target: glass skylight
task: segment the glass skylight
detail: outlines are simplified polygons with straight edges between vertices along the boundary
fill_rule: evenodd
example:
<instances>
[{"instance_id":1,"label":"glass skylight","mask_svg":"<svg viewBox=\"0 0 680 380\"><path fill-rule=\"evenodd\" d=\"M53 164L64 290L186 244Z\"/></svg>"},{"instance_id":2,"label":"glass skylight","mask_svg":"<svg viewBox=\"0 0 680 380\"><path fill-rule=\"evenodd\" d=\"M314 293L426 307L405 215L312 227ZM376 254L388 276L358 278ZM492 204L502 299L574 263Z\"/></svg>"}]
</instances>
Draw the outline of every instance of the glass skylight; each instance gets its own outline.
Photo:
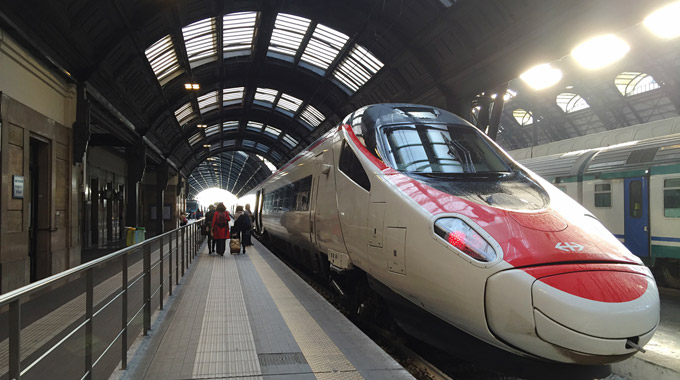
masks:
<instances>
[{"instance_id":1,"label":"glass skylight","mask_svg":"<svg viewBox=\"0 0 680 380\"><path fill-rule=\"evenodd\" d=\"M182 28L183 35L188 58L191 68L217 59L216 38L215 18L208 18L191 24Z\"/></svg>"},{"instance_id":2,"label":"glass skylight","mask_svg":"<svg viewBox=\"0 0 680 380\"><path fill-rule=\"evenodd\" d=\"M223 142L223 146L225 147L228 147L235 146L235 140L226 140Z\"/></svg>"},{"instance_id":3,"label":"glass skylight","mask_svg":"<svg viewBox=\"0 0 680 380\"><path fill-rule=\"evenodd\" d=\"M282 157L277 151L273 150L271 150L269 154L275 161L280 161ZM275 171L274 169L273 172Z\"/></svg>"},{"instance_id":4,"label":"glass skylight","mask_svg":"<svg viewBox=\"0 0 680 380\"><path fill-rule=\"evenodd\" d=\"M517 109L513 110L513 116L518 123L522 126L531 125L533 122L533 118L531 113L523 109Z\"/></svg>"},{"instance_id":5,"label":"glass skylight","mask_svg":"<svg viewBox=\"0 0 680 380\"><path fill-rule=\"evenodd\" d=\"M246 128L247 130L259 133L261 132L263 128L263 124L258 122L250 121L249 121Z\"/></svg>"},{"instance_id":6,"label":"glass skylight","mask_svg":"<svg viewBox=\"0 0 680 380\"><path fill-rule=\"evenodd\" d=\"M589 108L588 103L579 95L572 93L562 93L557 95L556 102L559 107L566 113L570 113L578 111L584 109Z\"/></svg>"},{"instance_id":7,"label":"glass skylight","mask_svg":"<svg viewBox=\"0 0 680 380\"><path fill-rule=\"evenodd\" d=\"M257 12L238 12L224 15L223 20L223 48L224 58L235 56L250 55L252 51L257 16Z\"/></svg>"},{"instance_id":8,"label":"glass skylight","mask_svg":"<svg viewBox=\"0 0 680 380\"><path fill-rule=\"evenodd\" d=\"M282 139L283 139L284 144L289 148L291 149L297 145L298 143L298 141L289 135L287 134L285 134Z\"/></svg>"},{"instance_id":9,"label":"glass skylight","mask_svg":"<svg viewBox=\"0 0 680 380\"><path fill-rule=\"evenodd\" d=\"M258 151L265 153L267 152L269 148L268 146L264 144L258 143L257 145L256 143L255 149Z\"/></svg>"},{"instance_id":10,"label":"glass skylight","mask_svg":"<svg viewBox=\"0 0 680 380\"><path fill-rule=\"evenodd\" d=\"M250 140L243 140L242 145L246 147L252 148L254 147L256 143L254 141Z\"/></svg>"},{"instance_id":11,"label":"glass skylight","mask_svg":"<svg viewBox=\"0 0 680 380\"><path fill-rule=\"evenodd\" d=\"M345 57L333 74L333 76L351 90L351 92L355 92L383 67L383 63L379 60L365 48L357 44L353 47L348 56Z\"/></svg>"},{"instance_id":12,"label":"glass skylight","mask_svg":"<svg viewBox=\"0 0 680 380\"><path fill-rule=\"evenodd\" d=\"M225 133L228 132L237 131L239 127L239 122L237 121L225 121L223 124L223 130Z\"/></svg>"},{"instance_id":13,"label":"glass skylight","mask_svg":"<svg viewBox=\"0 0 680 380\"><path fill-rule=\"evenodd\" d=\"M201 114L203 115L209 111L214 110L218 108L218 91L212 91L197 98L199 109Z\"/></svg>"},{"instance_id":14,"label":"glass skylight","mask_svg":"<svg viewBox=\"0 0 680 380\"><path fill-rule=\"evenodd\" d=\"M651 75L639 72L623 72L615 77L615 85L619 91L624 96L630 96L638 94L660 88L659 84L654 79Z\"/></svg>"},{"instance_id":15,"label":"glass skylight","mask_svg":"<svg viewBox=\"0 0 680 380\"><path fill-rule=\"evenodd\" d=\"M206 136L209 137L214 135L220 132L220 128L219 124L217 125L213 125L206 128L205 131Z\"/></svg>"},{"instance_id":16,"label":"glass skylight","mask_svg":"<svg viewBox=\"0 0 680 380\"><path fill-rule=\"evenodd\" d=\"M154 73L161 84L163 85L173 78L172 74L181 72L171 37L168 35L158 41L145 50L145 54L149 62Z\"/></svg>"},{"instance_id":17,"label":"glass skylight","mask_svg":"<svg viewBox=\"0 0 680 380\"><path fill-rule=\"evenodd\" d=\"M271 126L265 126L265 128L263 132L264 134L269 136L275 139L280 135L281 131L281 130Z\"/></svg>"},{"instance_id":18,"label":"glass skylight","mask_svg":"<svg viewBox=\"0 0 680 380\"><path fill-rule=\"evenodd\" d=\"M262 156L258 155L256 155L260 160L264 162L267 167L272 173L276 171L277 170L275 166L268 160Z\"/></svg>"},{"instance_id":19,"label":"glass skylight","mask_svg":"<svg viewBox=\"0 0 680 380\"><path fill-rule=\"evenodd\" d=\"M243 100L244 92L244 87L238 87L234 88L228 88L223 90L223 106L235 105L236 104L241 104Z\"/></svg>"},{"instance_id":20,"label":"glass skylight","mask_svg":"<svg viewBox=\"0 0 680 380\"><path fill-rule=\"evenodd\" d=\"M184 105L175 111L175 115L180 126L182 126L191 120L196 117L192 107L191 102Z\"/></svg>"},{"instance_id":21,"label":"glass skylight","mask_svg":"<svg viewBox=\"0 0 680 380\"><path fill-rule=\"evenodd\" d=\"M302 103L302 100L296 98L292 96L286 94L282 94L276 106L284 110L289 111L293 114L296 112Z\"/></svg>"},{"instance_id":22,"label":"glass skylight","mask_svg":"<svg viewBox=\"0 0 680 380\"><path fill-rule=\"evenodd\" d=\"M274 104L278 91L271 89L261 88L257 88L254 98L256 102L258 100L260 105L269 106ZM263 104L261 103L269 103L269 105Z\"/></svg>"},{"instance_id":23,"label":"glass skylight","mask_svg":"<svg viewBox=\"0 0 680 380\"><path fill-rule=\"evenodd\" d=\"M201 141L203 137L201 133L199 132L197 132L188 139L189 144L192 146Z\"/></svg>"},{"instance_id":24,"label":"glass skylight","mask_svg":"<svg viewBox=\"0 0 680 380\"><path fill-rule=\"evenodd\" d=\"M282 13L277 16L268 51L268 56L275 56L282 59L287 60L292 62L309 27L310 23L309 19Z\"/></svg>"},{"instance_id":25,"label":"glass skylight","mask_svg":"<svg viewBox=\"0 0 680 380\"><path fill-rule=\"evenodd\" d=\"M301 120L305 122L311 129L318 126L325 118L323 114L312 106L308 104L302 111L299 116Z\"/></svg>"},{"instance_id":26,"label":"glass skylight","mask_svg":"<svg viewBox=\"0 0 680 380\"><path fill-rule=\"evenodd\" d=\"M301 58L302 61L320 68L325 71L336 57L349 38L344 34L320 24L318 24L314 31L312 36Z\"/></svg>"}]
</instances>

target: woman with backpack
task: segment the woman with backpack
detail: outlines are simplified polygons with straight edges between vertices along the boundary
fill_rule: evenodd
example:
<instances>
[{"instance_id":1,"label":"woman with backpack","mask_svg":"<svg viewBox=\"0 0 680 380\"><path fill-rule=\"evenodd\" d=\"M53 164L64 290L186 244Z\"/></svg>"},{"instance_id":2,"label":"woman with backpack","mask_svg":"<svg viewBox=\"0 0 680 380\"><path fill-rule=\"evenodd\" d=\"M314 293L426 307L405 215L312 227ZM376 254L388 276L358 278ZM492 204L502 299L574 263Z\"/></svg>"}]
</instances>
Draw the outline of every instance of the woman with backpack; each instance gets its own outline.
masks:
<instances>
[{"instance_id":1,"label":"woman with backpack","mask_svg":"<svg viewBox=\"0 0 680 380\"><path fill-rule=\"evenodd\" d=\"M226 246L226 241L229 237L229 223L230 219L228 211L223 203L219 203L216 208L213 218L211 228L211 232L212 236L216 243L216 250L219 255L224 255L225 250Z\"/></svg>"}]
</instances>

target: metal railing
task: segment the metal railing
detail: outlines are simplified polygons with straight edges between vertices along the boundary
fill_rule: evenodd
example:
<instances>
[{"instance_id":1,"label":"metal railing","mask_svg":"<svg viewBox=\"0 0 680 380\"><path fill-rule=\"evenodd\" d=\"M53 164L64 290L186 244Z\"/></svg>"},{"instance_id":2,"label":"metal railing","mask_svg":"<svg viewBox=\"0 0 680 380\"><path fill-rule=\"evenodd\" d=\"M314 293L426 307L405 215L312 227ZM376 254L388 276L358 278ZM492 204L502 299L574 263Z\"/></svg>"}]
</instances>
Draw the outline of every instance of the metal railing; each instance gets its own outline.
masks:
<instances>
[{"instance_id":1,"label":"metal railing","mask_svg":"<svg viewBox=\"0 0 680 380\"><path fill-rule=\"evenodd\" d=\"M199 232L203 219L73 268L0 296L0 379L38 378L71 378L92 379L94 369L100 368L96 378L108 378L120 361L124 370L127 366L127 350L140 332L146 335L151 328L152 309L163 309L165 297L172 295L173 285L177 286L197 254L203 237ZM120 351L113 350L119 346Z\"/></svg>"}]
</instances>

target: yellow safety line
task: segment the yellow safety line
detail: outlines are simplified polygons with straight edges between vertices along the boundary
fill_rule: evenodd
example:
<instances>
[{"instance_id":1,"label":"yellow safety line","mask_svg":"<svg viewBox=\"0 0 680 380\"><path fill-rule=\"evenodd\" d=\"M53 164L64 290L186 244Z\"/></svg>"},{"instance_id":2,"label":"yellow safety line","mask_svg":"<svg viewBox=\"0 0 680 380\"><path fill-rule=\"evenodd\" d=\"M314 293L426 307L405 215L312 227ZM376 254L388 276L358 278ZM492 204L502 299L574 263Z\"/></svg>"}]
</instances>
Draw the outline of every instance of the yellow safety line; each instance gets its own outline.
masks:
<instances>
[{"instance_id":1,"label":"yellow safety line","mask_svg":"<svg viewBox=\"0 0 680 380\"><path fill-rule=\"evenodd\" d=\"M248 252L249 256L281 314L317 379L364 379L361 375L314 319L262 257L254 245Z\"/></svg>"}]
</instances>

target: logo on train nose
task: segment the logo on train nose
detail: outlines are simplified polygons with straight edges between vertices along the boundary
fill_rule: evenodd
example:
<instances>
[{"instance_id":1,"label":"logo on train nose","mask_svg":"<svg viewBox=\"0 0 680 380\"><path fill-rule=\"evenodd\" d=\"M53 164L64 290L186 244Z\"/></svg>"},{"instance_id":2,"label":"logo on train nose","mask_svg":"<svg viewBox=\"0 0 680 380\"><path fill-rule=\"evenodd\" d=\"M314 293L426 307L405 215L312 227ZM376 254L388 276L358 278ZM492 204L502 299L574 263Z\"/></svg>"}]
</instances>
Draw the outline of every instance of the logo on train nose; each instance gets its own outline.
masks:
<instances>
[{"instance_id":1,"label":"logo on train nose","mask_svg":"<svg viewBox=\"0 0 680 380\"><path fill-rule=\"evenodd\" d=\"M577 243L571 242L558 242L555 247L556 248L566 252L572 252L581 251L585 248L583 246Z\"/></svg>"}]
</instances>

